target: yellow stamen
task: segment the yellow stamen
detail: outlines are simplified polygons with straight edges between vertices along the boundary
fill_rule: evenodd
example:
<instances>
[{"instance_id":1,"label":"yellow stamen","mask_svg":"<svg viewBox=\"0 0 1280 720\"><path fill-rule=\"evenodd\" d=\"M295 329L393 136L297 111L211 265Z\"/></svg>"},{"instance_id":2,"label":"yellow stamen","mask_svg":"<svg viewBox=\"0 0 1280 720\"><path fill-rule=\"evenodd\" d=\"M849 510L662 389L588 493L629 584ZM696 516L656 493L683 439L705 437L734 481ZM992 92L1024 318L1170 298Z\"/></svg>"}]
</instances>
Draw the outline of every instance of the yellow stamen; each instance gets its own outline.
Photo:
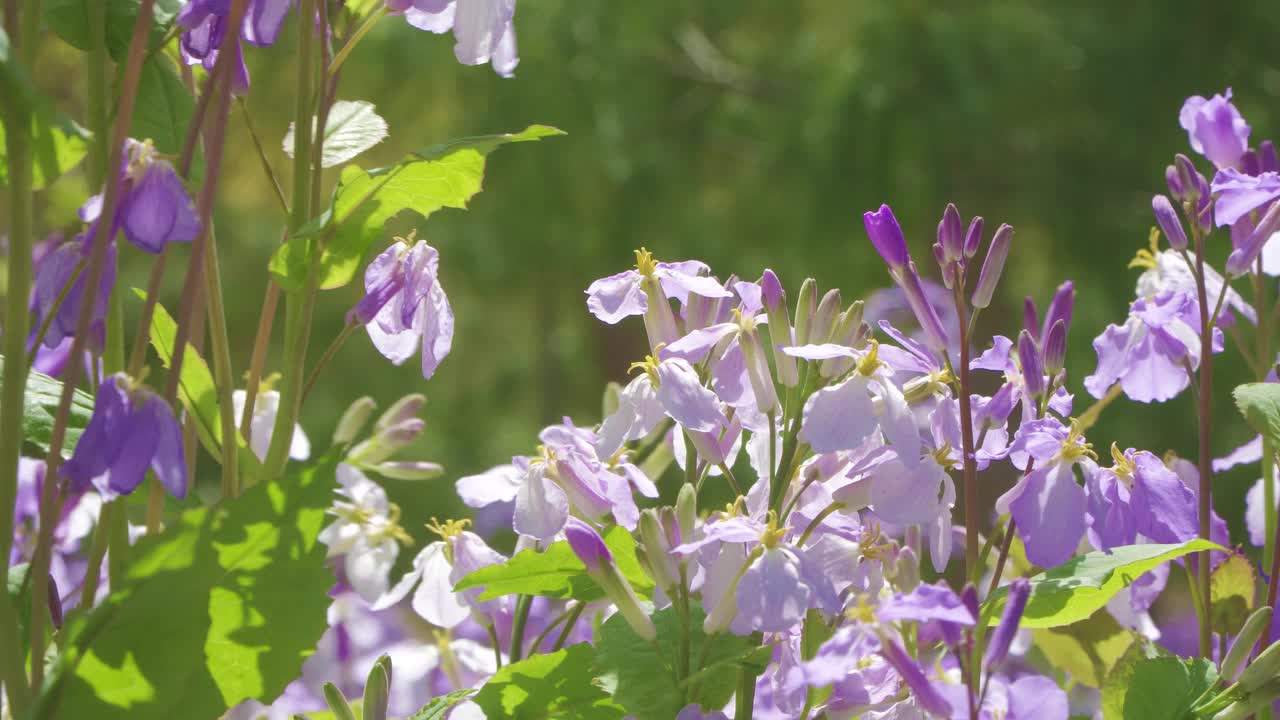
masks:
<instances>
[{"instance_id":1,"label":"yellow stamen","mask_svg":"<svg viewBox=\"0 0 1280 720\"><path fill-rule=\"evenodd\" d=\"M867 377L871 376L884 363L878 359L878 350L879 342L873 339L868 342L870 346L867 354L856 364L856 371L860 374Z\"/></svg>"},{"instance_id":2,"label":"yellow stamen","mask_svg":"<svg viewBox=\"0 0 1280 720\"><path fill-rule=\"evenodd\" d=\"M1126 479L1131 479L1135 470L1135 464L1129 459L1124 454L1113 441L1111 448L1111 455L1114 464L1112 470L1116 475Z\"/></svg>"},{"instance_id":3,"label":"yellow stamen","mask_svg":"<svg viewBox=\"0 0 1280 720\"><path fill-rule=\"evenodd\" d=\"M656 388L659 384L659 378L657 370L660 362L658 358L654 355L646 355L644 361L634 362L628 367L628 373L633 372L638 369L646 373L649 377L653 386ZM666 344L660 343L654 353L660 352Z\"/></svg>"},{"instance_id":4,"label":"yellow stamen","mask_svg":"<svg viewBox=\"0 0 1280 720\"><path fill-rule=\"evenodd\" d=\"M786 532L787 528L779 528L777 514L775 510L770 510L768 524L766 528L761 535L761 542L764 547L772 549L777 546Z\"/></svg>"},{"instance_id":5,"label":"yellow stamen","mask_svg":"<svg viewBox=\"0 0 1280 720\"><path fill-rule=\"evenodd\" d=\"M1078 419L1070 419L1071 427L1067 437L1062 444L1059 455L1064 462L1071 462L1083 456L1087 456L1094 460L1098 459L1090 443L1079 443L1083 435Z\"/></svg>"},{"instance_id":6,"label":"yellow stamen","mask_svg":"<svg viewBox=\"0 0 1280 720\"><path fill-rule=\"evenodd\" d=\"M656 270L657 261L646 248L642 247L635 251L636 263L636 269L642 276L651 277Z\"/></svg>"},{"instance_id":7,"label":"yellow stamen","mask_svg":"<svg viewBox=\"0 0 1280 720\"><path fill-rule=\"evenodd\" d=\"M1149 236L1149 248L1143 248L1138 250L1135 256L1127 265L1128 268L1137 268L1157 269L1157 257L1160 251L1158 242L1160 234L1158 228L1152 227Z\"/></svg>"},{"instance_id":8,"label":"yellow stamen","mask_svg":"<svg viewBox=\"0 0 1280 720\"><path fill-rule=\"evenodd\" d=\"M471 519L459 519L447 520L442 523L433 516L430 521L425 526L426 528L437 535L444 540L450 540L462 533L471 522Z\"/></svg>"},{"instance_id":9,"label":"yellow stamen","mask_svg":"<svg viewBox=\"0 0 1280 720\"><path fill-rule=\"evenodd\" d=\"M846 618L855 622L868 623L874 623L876 619L873 608L868 600L868 595L864 593L859 593L855 600L845 611Z\"/></svg>"},{"instance_id":10,"label":"yellow stamen","mask_svg":"<svg viewBox=\"0 0 1280 720\"><path fill-rule=\"evenodd\" d=\"M726 519L736 517L745 514L745 498L740 495L733 502L726 504L724 510L720 512L721 519Z\"/></svg>"},{"instance_id":11,"label":"yellow stamen","mask_svg":"<svg viewBox=\"0 0 1280 720\"><path fill-rule=\"evenodd\" d=\"M940 447L931 453L932 457L937 464L947 471L956 465L955 461L949 457L953 449L950 443L945 443Z\"/></svg>"}]
</instances>

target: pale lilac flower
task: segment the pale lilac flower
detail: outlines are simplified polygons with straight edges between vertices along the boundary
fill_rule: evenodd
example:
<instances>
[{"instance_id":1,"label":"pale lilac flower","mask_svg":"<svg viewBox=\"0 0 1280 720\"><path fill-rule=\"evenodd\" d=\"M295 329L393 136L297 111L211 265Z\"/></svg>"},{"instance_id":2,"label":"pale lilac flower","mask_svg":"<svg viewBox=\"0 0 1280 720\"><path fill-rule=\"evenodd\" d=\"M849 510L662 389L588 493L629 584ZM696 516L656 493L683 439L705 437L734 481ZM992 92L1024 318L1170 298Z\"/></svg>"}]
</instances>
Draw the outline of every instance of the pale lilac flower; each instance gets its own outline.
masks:
<instances>
[{"instance_id":1,"label":"pale lilac flower","mask_svg":"<svg viewBox=\"0 0 1280 720\"><path fill-rule=\"evenodd\" d=\"M987 680L987 691L977 714L978 720L1067 720L1070 716L1070 708L1067 695L1055 681L1039 675L1024 675L1012 680L1004 675L992 675ZM942 716L953 720L969 720L967 688L960 683L935 683L934 687L947 698L953 708L951 712Z\"/></svg>"},{"instance_id":2,"label":"pale lilac flower","mask_svg":"<svg viewBox=\"0 0 1280 720\"><path fill-rule=\"evenodd\" d=\"M74 241L62 244L47 254L36 267L32 305L34 330L48 320L48 329L41 344L47 349L56 349L72 340L77 326L81 305L85 302L84 293L87 272L82 267L61 304L55 308L58 297L81 265L86 268L90 249L89 240L92 236L87 233L77 237ZM116 279L116 244L109 241L104 258L105 263L97 292L92 300L93 306L86 347L90 351L101 352L105 347L107 314L111 295Z\"/></svg>"},{"instance_id":3,"label":"pale lilac flower","mask_svg":"<svg viewBox=\"0 0 1280 720\"><path fill-rule=\"evenodd\" d=\"M517 0L387 0L387 7L394 11L403 11L406 21L414 27L439 34L452 30L456 41L455 56L464 65L490 64L499 76L511 77L519 61L513 19Z\"/></svg>"},{"instance_id":4,"label":"pale lilac flower","mask_svg":"<svg viewBox=\"0 0 1280 720\"><path fill-rule=\"evenodd\" d=\"M1151 298L1164 292L1177 292L1189 295L1196 304L1198 318L1198 302L1196 298L1196 279L1186 261L1180 253L1170 250L1155 252L1140 250L1134 263L1147 268L1135 283L1135 296L1139 298ZM1242 296L1227 284L1226 279L1206 262L1205 269L1206 294L1211 303L1215 303L1222 292L1226 292L1222 313L1217 319L1218 324L1225 326L1231 322L1233 312L1238 313L1252 323L1257 323L1256 311ZM1194 260L1196 255L1192 252L1188 255Z\"/></svg>"},{"instance_id":5,"label":"pale lilac flower","mask_svg":"<svg viewBox=\"0 0 1280 720\"><path fill-rule=\"evenodd\" d=\"M1086 530L1085 513L1087 504L1084 492L1077 483L1073 471L1075 465L1084 464L1088 473L1092 465L1090 448L1078 431L1068 428L1055 418L1046 418L1025 422L1020 427L1010 450L1014 465L1025 473L1018 483L997 500L996 508L999 513L1010 513L1016 522L1018 533L1025 546L1027 559L1037 566L1051 568L1064 562L1072 556Z\"/></svg>"},{"instance_id":6,"label":"pale lilac flower","mask_svg":"<svg viewBox=\"0 0 1280 720\"><path fill-rule=\"evenodd\" d=\"M371 340L380 353L397 365L403 363L420 349L423 378L429 379L451 350L454 327L454 314L438 277L439 267L439 253L424 241L418 241L411 246L404 240L399 240L372 261L366 270L365 283L366 295L347 314L347 322L364 324Z\"/></svg>"},{"instance_id":7,"label":"pale lilac flower","mask_svg":"<svg viewBox=\"0 0 1280 720\"><path fill-rule=\"evenodd\" d=\"M372 603L385 594L389 585L388 576L399 552L399 542L409 542L409 537L399 525L399 508L388 500L384 489L350 465L341 462L337 467L336 476L341 488L336 491L340 497L328 511L336 520L321 531L317 539L328 547L328 558L344 557L345 578L361 597Z\"/></svg>"},{"instance_id":8,"label":"pale lilac flower","mask_svg":"<svg viewBox=\"0 0 1280 720\"><path fill-rule=\"evenodd\" d=\"M272 390L267 390L258 394L255 400L253 415L250 428L250 446L255 455L261 460L265 459L270 443L279 404L279 392ZM289 449L289 458L300 461L308 459L311 453L311 446L308 438L300 424L296 424L291 439ZM238 425L243 414L246 397L246 390L235 390L232 395L233 413Z\"/></svg>"},{"instance_id":9,"label":"pale lilac flower","mask_svg":"<svg viewBox=\"0 0 1280 720\"><path fill-rule=\"evenodd\" d=\"M650 274L657 279L666 298L686 303L691 293L710 298L732 298L732 293L709 275L710 267L698 261L668 262L656 262L642 250L637 252L639 269L634 269L594 281L585 292L588 296L587 305L590 312L599 319L610 324L615 324L627 317L645 314L649 301L641 285L642 279Z\"/></svg>"},{"instance_id":10,"label":"pale lilac flower","mask_svg":"<svg viewBox=\"0 0 1280 720\"><path fill-rule=\"evenodd\" d=\"M108 499L131 493L143 480L148 469L152 470L168 492L178 498L185 497L188 484L181 429L170 407L161 397L121 372L104 378L95 397L94 412L71 457L60 469L60 476L68 480L73 491L82 492L92 486Z\"/></svg>"},{"instance_id":11,"label":"pale lilac flower","mask_svg":"<svg viewBox=\"0 0 1280 720\"><path fill-rule=\"evenodd\" d=\"M684 358L673 357L665 359L638 364L644 371L628 384L621 393L617 410L604 420L600 428L594 452L603 457L613 456L627 441L639 439L651 432L665 414L690 433L708 433L726 429L729 424L716 394L704 386L696 370Z\"/></svg>"},{"instance_id":12,"label":"pale lilac flower","mask_svg":"<svg viewBox=\"0 0 1280 720\"><path fill-rule=\"evenodd\" d=\"M1193 150L1203 155L1219 168L1235 167L1248 149L1249 126L1231 101L1231 91L1229 87L1224 94L1218 94L1208 99L1201 96L1192 96L1186 100L1179 114L1180 125L1187 131L1190 144Z\"/></svg>"},{"instance_id":13,"label":"pale lilac flower","mask_svg":"<svg viewBox=\"0 0 1280 720\"><path fill-rule=\"evenodd\" d=\"M1096 373L1085 378L1085 388L1096 398L1102 398L1114 384L1119 382L1126 396L1138 402L1162 402L1177 396L1190 384L1189 372L1198 368L1202 350L1198 333L1199 315L1195 299L1184 292L1163 292L1150 298L1140 298L1132 304L1129 316L1124 325L1110 325L1093 343L1099 359ZM1222 331L1216 326L1213 331L1212 352L1222 352Z\"/></svg>"},{"instance_id":14,"label":"pale lilac flower","mask_svg":"<svg viewBox=\"0 0 1280 720\"><path fill-rule=\"evenodd\" d=\"M1219 227L1234 225L1255 210L1262 209L1280 197L1280 172L1265 172L1258 175L1250 175L1231 168L1227 168L1219 171L1213 178L1211 188L1216 198L1214 206L1214 223Z\"/></svg>"},{"instance_id":15,"label":"pale lilac flower","mask_svg":"<svg viewBox=\"0 0 1280 720\"><path fill-rule=\"evenodd\" d=\"M915 659L911 658L896 640L886 637L881 637L880 653L897 672L900 678L921 708L932 714L951 718L952 704L941 695L933 684L929 682L920 666Z\"/></svg>"},{"instance_id":16,"label":"pale lilac flower","mask_svg":"<svg viewBox=\"0 0 1280 720\"><path fill-rule=\"evenodd\" d=\"M184 61L192 65L200 63L207 72L212 72L225 39L231 8L230 0L190 0L177 15L175 23L186 30L181 37L180 48ZM285 18L294 4L294 0L249 0L240 30L243 40L260 47L270 46L277 40ZM241 44L234 43L237 53L233 66L232 87L234 92L242 95L248 91L249 81Z\"/></svg>"},{"instance_id":17,"label":"pale lilac flower","mask_svg":"<svg viewBox=\"0 0 1280 720\"><path fill-rule=\"evenodd\" d=\"M505 597L482 602L478 600L482 588L474 588L454 593L453 587L465 576L479 569L504 562L507 558L489 547L479 536L463 529L465 522L434 523L428 526L441 535L442 539L426 545L415 558L412 569L372 605L374 611L397 605L413 590L411 606L419 616L438 627L451 628L460 624L473 612L488 616L491 625L495 614L506 610Z\"/></svg>"},{"instance_id":18,"label":"pale lilac flower","mask_svg":"<svg viewBox=\"0 0 1280 720\"><path fill-rule=\"evenodd\" d=\"M1251 544L1257 547L1262 547L1266 542L1265 514L1266 510L1264 480L1260 478L1251 486L1246 495L1246 502L1245 521ZM1280 507L1280 477L1273 476L1272 482L1273 488L1273 507Z\"/></svg>"},{"instance_id":19,"label":"pale lilac flower","mask_svg":"<svg viewBox=\"0 0 1280 720\"><path fill-rule=\"evenodd\" d=\"M829 613L839 612L839 603L829 577L808 559L803 549L783 544L777 544L767 530L761 555L750 563L738 582L735 593L738 616L735 628L746 627L753 631L772 632L785 632L799 623L810 608L817 608Z\"/></svg>"}]
</instances>

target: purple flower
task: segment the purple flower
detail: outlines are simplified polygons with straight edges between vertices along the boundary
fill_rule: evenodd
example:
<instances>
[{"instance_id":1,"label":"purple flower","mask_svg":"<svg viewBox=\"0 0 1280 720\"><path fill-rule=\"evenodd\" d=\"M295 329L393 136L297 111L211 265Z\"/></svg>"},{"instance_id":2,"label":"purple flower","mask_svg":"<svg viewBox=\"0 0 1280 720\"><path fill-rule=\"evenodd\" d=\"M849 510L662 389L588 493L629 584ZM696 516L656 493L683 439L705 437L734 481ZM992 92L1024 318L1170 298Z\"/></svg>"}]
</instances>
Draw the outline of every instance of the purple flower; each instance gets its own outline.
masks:
<instances>
[{"instance_id":1,"label":"purple flower","mask_svg":"<svg viewBox=\"0 0 1280 720\"><path fill-rule=\"evenodd\" d=\"M1003 270L1010 248L1013 235L1013 228L1007 224L1002 224L997 230L988 249L972 298L972 304L977 308L984 308L989 306Z\"/></svg>"},{"instance_id":2,"label":"purple flower","mask_svg":"<svg viewBox=\"0 0 1280 720\"><path fill-rule=\"evenodd\" d=\"M1193 150L1203 155L1219 168L1235 167L1247 150L1250 128L1231 101L1231 91L1229 87L1224 94L1218 94L1209 99L1199 96L1192 96L1186 100L1179 114L1180 125L1187 131L1190 144Z\"/></svg>"},{"instance_id":3,"label":"purple flower","mask_svg":"<svg viewBox=\"0 0 1280 720\"><path fill-rule=\"evenodd\" d=\"M1264 480L1260 479L1251 486L1246 495L1246 505L1245 520L1251 545L1262 547L1266 541L1265 512L1265 495ZM1273 506L1280 506L1280 478L1273 477Z\"/></svg>"},{"instance_id":4,"label":"purple flower","mask_svg":"<svg viewBox=\"0 0 1280 720\"><path fill-rule=\"evenodd\" d=\"M610 565L614 562L612 554L595 528L577 518L571 517L567 520L564 530L566 539L574 553L587 567L589 571L597 572L602 571L605 566Z\"/></svg>"},{"instance_id":5,"label":"purple flower","mask_svg":"<svg viewBox=\"0 0 1280 720\"><path fill-rule=\"evenodd\" d=\"M908 305L916 317L930 347L935 350L945 351L947 347L947 334L936 311L926 297L919 275L910 257L902 229L888 205L882 205L877 211L864 213L864 225L873 245L889 267L891 275L902 290Z\"/></svg>"},{"instance_id":6,"label":"purple flower","mask_svg":"<svg viewBox=\"0 0 1280 720\"><path fill-rule=\"evenodd\" d=\"M1010 449L1015 465L1029 468L1019 482L997 500L996 507L999 513L1010 513L1017 524L1018 534L1025 544L1027 560L1040 567L1054 567L1068 560L1074 553L1086 529L1085 514L1087 505L1084 491L1076 482L1073 469L1076 464L1085 464L1088 471L1092 464L1090 448L1076 429L1069 429L1053 417L1023 423Z\"/></svg>"},{"instance_id":7,"label":"purple flower","mask_svg":"<svg viewBox=\"0 0 1280 720\"><path fill-rule=\"evenodd\" d=\"M864 226L873 245L892 271L902 271L910 261L909 253L902 229L888 204L882 204L877 211L864 213Z\"/></svg>"},{"instance_id":8,"label":"purple flower","mask_svg":"<svg viewBox=\"0 0 1280 720\"><path fill-rule=\"evenodd\" d=\"M1130 505L1134 510L1136 531L1156 543L1179 543L1195 538L1198 533L1197 506L1195 494L1185 485L1181 479L1158 458L1149 452L1131 452L1127 454L1133 481Z\"/></svg>"},{"instance_id":9,"label":"purple flower","mask_svg":"<svg viewBox=\"0 0 1280 720\"><path fill-rule=\"evenodd\" d=\"M180 47L184 60L189 64L201 64L208 73L213 71L227 31L226 25L231 11L230 0L190 0L176 16L176 24L186 29L181 38ZM240 31L244 40L256 46L265 47L272 45L277 40L285 18L294 4L293 0L249 0ZM233 68L232 88L238 94L244 94L250 84L240 44L235 43L237 54Z\"/></svg>"},{"instance_id":10,"label":"purple flower","mask_svg":"<svg viewBox=\"0 0 1280 720\"><path fill-rule=\"evenodd\" d=\"M1006 658L1019 624L1030 594L1030 582L1024 578L1017 578L1008 587L1006 602L999 624L989 640L984 660L984 668L989 672L994 671Z\"/></svg>"},{"instance_id":11,"label":"purple flower","mask_svg":"<svg viewBox=\"0 0 1280 720\"><path fill-rule=\"evenodd\" d=\"M373 343L380 353L397 365L403 363L421 347L423 377L429 379L451 350L454 326L454 314L438 277L439 253L424 241L418 241L411 246L404 240L398 240L372 261L366 270L365 279L366 294L347 315L347 322L364 324Z\"/></svg>"},{"instance_id":12,"label":"purple flower","mask_svg":"<svg viewBox=\"0 0 1280 720\"><path fill-rule=\"evenodd\" d=\"M478 65L489 63L501 77L511 77L519 61L513 19L517 0L388 0L386 4L391 10L403 10L406 21L416 28L436 33L443 33L452 29L456 41L455 56L463 65Z\"/></svg>"},{"instance_id":13,"label":"purple flower","mask_svg":"<svg viewBox=\"0 0 1280 720\"><path fill-rule=\"evenodd\" d=\"M1085 378L1085 388L1096 398L1102 398L1115 383L1119 382L1126 396L1133 400L1146 403L1166 401L1178 395L1190 384L1188 369L1195 370L1200 363L1201 345L1197 329L1199 322L1198 307L1194 298L1187 293L1166 291L1149 298L1140 298L1132 304L1129 316L1124 325L1111 325L1092 343L1098 356L1098 365L1094 374ZM1222 351L1222 332L1216 326L1213 331L1213 352Z\"/></svg>"},{"instance_id":14,"label":"purple flower","mask_svg":"<svg viewBox=\"0 0 1280 720\"><path fill-rule=\"evenodd\" d=\"M903 620L908 620L920 623L937 621L965 627L972 627L977 624L978 619L972 609L952 590L944 584L940 583L936 585L923 584L906 594L900 593L883 601L875 613L880 622L893 622Z\"/></svg>"},{"instance_id":15,"label":"purple flower","mask_svg":"<svg viewBox=\"0 0 1280 720\"><path fill-rule=\"evenodd\" d=\"M148 469L152 470L166 489L177 498L184 498L187 488L187 471L184 458L181 430L172 411L162 398L121 372L105 378L99 387L92 416L71 457L60 469L60 475L68 480L73 491L82 492L92 485L107 499L131 493L143 480Z\"/></svg>"},{"instance_id":16,"label":"purple flower","mask_svg":"<svg viewBox=\"0 0 1280 720\"><path fill-rule=\"evenodd\" d=\"M710 272L709 267L698 261L687 261L670 263L653 261L652 256L643 250L637 251L637 268L594 281L585 292L588 296L587 304L589 311L599 319L609 324L616 324L626 317L645 314L650 300L641 286L642 278L649 276L656 278L666 298L674 298L685 304L691 294L712 298L728 298L734 295L706 273Z\"/></svg>"},{"instance_id":17,"label":"purple flower","mask_svg":"<svg viewBox=\"0 0 1280 720\"><path fill-rule=\"evenodd\" d=\"M809 562L802 549L780 544L771 546L766 539L763 553L749 565L737 584L735 595L738 612L735 630L745 627L755 631L772 632L785 632L796 626L810 608L819 608L831 613L838 611L839 605L830 580L822 569Z\"/></svg>"},{"instance_id":18,"label":"purple flower","mask_svg":"<svg viewBox=\"0 0 1280 720\"><path fill-rule=\"evenodd\" d=\"M920 707L930 713L950 718L953 711L952 706L935 688L927 679L919 664L909 656L897 641L887 637L882 637L880 653L897 672L902 681L907 687Z\"/></svg>"},{"instance_id":19,"label":"purple flower","mask_svg":"<svg viewBox=\"0 0 1280 720\"><path fill-rule=\"evenodd\" d=\"M87 267L90 234L83 234L71 242L62 244L42 258L36 269L32 307L36 329L48 319L49 325L42 344L45 348L54 349L71 340L76 330L81 306L84 301L84 288L87 274L83 268L77 271L82 263ZM116 278L116 244L110 241L106 248L105 264L93 305L86 348L100 353L105 345L105 324L112 291ZM74 276L74 281L62 303L55 308L59 295Z\"/></svg>"},{"instance_id":20,"label":"purple flower","mask_svg":"<svg viewBox=\"0 0 1280 720\"><path fill-rule=\"evenodd\" d=\"M123 188L114 220L130 242L140 249L154 254L162 251L168 242L190 242L199 231L199 220L181 179L167 161L158 159L152 144L129 140L126 145L127 159L122 178Z\"/></svg>"}]
</instances>

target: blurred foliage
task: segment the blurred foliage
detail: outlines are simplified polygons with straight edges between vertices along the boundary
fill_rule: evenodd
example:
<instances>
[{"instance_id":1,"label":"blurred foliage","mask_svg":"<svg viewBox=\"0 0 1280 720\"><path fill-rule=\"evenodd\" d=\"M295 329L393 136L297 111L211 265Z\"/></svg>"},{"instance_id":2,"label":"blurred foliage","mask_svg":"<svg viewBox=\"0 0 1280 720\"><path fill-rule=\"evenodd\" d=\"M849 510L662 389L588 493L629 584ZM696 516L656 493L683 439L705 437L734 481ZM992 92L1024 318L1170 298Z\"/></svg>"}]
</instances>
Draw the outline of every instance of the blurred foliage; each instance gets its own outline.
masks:
<instances>
[{"instance_id":1,"label":"blurred foliage","mask_svg":"<svg viewBox=\"0 0 1280 720\"><path fill-rule=\"evenodd\" d=\"M339 99L372 101L390 125L390 139L356 161L367 167L389 163L411 149L457 137L549 123L570 136L492 157L484 189L466 211L443 211L418 231L441 251L443 282L458 314L454 350L432 382L423 384L415 362L393 369L358 333L326 371L305 412L305 427L322 446L345 405L366 392L385 406L407 391L426 392L428 429L419 451L447 466L446 482L533 450L537 429L568 414L584 425L598 421L602 387L645 353L640 320L606 327L587 315L582 291L593 279L631 266L631 250L644 244L662 259L701 258L720 274L755 279L769 265L793 291L808 274L853 299L889 282L862 229L860 213L887 201L894 207L925 273L934 228L946 203L1018 231L998 302L982 319L982 330L1014 335L1024 294L1044 305L1061 279L1075 278L1079 294L1068 363L1079 412L1089 403L1080 383L1097 363L1089 341L1126 312L1137 271L1125 268L1152 226L1149 204L1175 151L1189 151L1176 117L1184 97L1231 88L1258 141L1272 135L1280 80L1275 8L1270 2L1207 3L1185 0L1049 3L991 0L960 3L803 0L693 0L640 3L522 0L516 13L522 62L513 81L455 63L451 39L419 32L395 17L382 21L344 68ZM266 260L280 238L282 214L238 112L231 124L218 230L235 364L246 366L264 289ZM277 47L249 51L253 88L247 104L270 161L288 188L288 164L279 147L291 110L293 19ZM1195 420L1190 394L1162 406L1112 405L1090 437L1101 450L1109 444L1195 453ZM1220 455L1251 436L1231 406L1229 386L1252 379L1230 350L1221 363L1214 451ZM78 106L77 55L51 41L42 56L40 83L70 112ZM355 285L322 295L314 328L313 359L330 342L360 290ZM84 189L64 181L47 194L50 224L72 219ZM1236 525L1250 469L1224 476L1219 504ZM404 487L435 514L452 511L444 485ZM124 282L145 283L145 259L131 255ZM1211 257L1219 266L1227 251L1223 235Z\"/></svg>"}]
</instances>

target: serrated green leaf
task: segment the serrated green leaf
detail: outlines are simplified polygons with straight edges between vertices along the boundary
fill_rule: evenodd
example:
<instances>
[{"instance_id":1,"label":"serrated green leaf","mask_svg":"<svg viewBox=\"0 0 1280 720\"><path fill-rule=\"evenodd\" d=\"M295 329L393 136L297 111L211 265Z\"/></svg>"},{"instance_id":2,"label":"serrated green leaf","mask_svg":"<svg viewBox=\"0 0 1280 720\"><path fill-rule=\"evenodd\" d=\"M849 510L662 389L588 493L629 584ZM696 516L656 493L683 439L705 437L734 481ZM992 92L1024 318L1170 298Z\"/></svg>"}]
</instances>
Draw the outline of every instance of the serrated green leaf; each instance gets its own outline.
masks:
<instances>
[{"instance_id":1,"label":"serrated green leaf","mask_svg":"<svg viewBox=\"0 0 1280 720\"><path fill-rule=\"evenodd\" d=\"M139 720L218 717L228 708L252 697L270 703L294 677L327 627L328 590L334 581L326 563L326 547L316 541L332 499L336 459L330 458L284 481L259 484L237 499L186 511L165 533L145 537L132 547L125 582L92 612L71 618L63 632L64 656L72 659L55 669L61 691L57 717Z\"/></svg>"},{"instance_id":2,"label":"serrated green leaf","mask_svg":"<svg viewBox=\"0 0 1280 720\"><path fill-rule=\"evenodd\" d=\"M481 190L486 155L504 144L531 141L564 133L556 128L534 125L519 133L474 137L428 148L408 156L393 166L367 171L355 166L344 167L335 191L327 222L319 226L309 224L309 232L289 239L271 258L269 270L286 291L297 291L303 287L309 268L309 258L316 241L310 231L323 229L328 239L321 256L318 283L319 289L332 289L344 286L352 280L369 249L382 235L385 223L400 212L411 211L425 219L437 210L447 207L465 209L467 201Z\"/></svg>"},{"instance_id":3,"label":"serrated green leaf","mask_svg":"<svg viewBox=\"0 0 1280 720\"><path fill-rule=\"evenodd\" d=\"M1234 389L1233 394L1236 404L1250 426L1268 440L1273 448L1280 447L1280 383L1250 383L1238 386Z\"/></svg>"},{"instance_id":4,"label":"serrated green leaf","mask_svg":"<svg viewBox=\"0 0 1280 720\"><path fill-rule=\"evenodd\" d=\"M1109 671L1102 685L1101 692L1101 705L1105 720L1123 720L1126 696L1136 667L1147 660L1159 657L1167 657L1166 653L1153 643L1145 638L1139 636L1127 649Z\"/></svg>"},{"instance_id":5,"label":"serrated green leaf","mask_svg":"<svg viewBox=\"0 0 1280 720\"><path fill-rule=\"evenodd\" d=\"M44 452L48 451L56 412L64 385L60 381L38 372L29 371L24 398L23 428L25 441ZM87 393L78 389L73 392L70 412L61 452L63 458L69 458L93 413L94 399ZM0 368L4 367L4 357L0 355ZM4 385L0 376L0 388Z\"/></svg>"},{"instance_id":6,"label":"serrated green leaf","mask_svg":"<svg viewBox=\"0 0 1280 720\"><path fill-rule=\"evenodd\" d=\"M435 698L413 715L408 720L442 720L451 708L470 697L475 691L471 689L462 689Z\"/></svg>"},{"instance_id":7,"label":"serrated green leaf","mask_svg":"<svg viewBox=\"0 0 1280 720\"><path fill-rule=\"evenodd\" d=\"M1091 687L1100 687L1120 659L1140 636L1133 631L1119 625L1109 613L1102 612L1082 621L1063 627L1038 629L1033 631L1034 643L1050 661L1055 669L1069 672L1074 680Z\"/></svg>"},{"instance_id":8,"label":"serrated green leaf","mask_svg":"<svg viewBox=\"0 0 1280 720\"><path fill-rule=\"evenodd\" d=\"M1144 661L1135 666L1125 698L1123 714L1124 720L1178 720L1189 717L1189 712L1194 702L1217 678L1217 671L1212 662L1204 659L1188 660L1171 657L1164 657Z\"/></svg>"},{"instance_id":9,"label":"serrated green leaf","mask_svg":"<svg viewBox=\"0 0 1280 720\"><path fill-rule=\"evenodd\" d=\"M592 674L593 651L590 645L584 643L570 646L554 653L535 655L524 660L503 666L479 691L472 699L488 717L509 720L619 720L625 713L597 684Z\"/></svg>"},{"instance_id":10,"label":"serrated green leaf","mask_svg":"<svg viewBox=\"0 0 1280 720\"><path fill-rule=\"evenodd\" d=\"M679 618L675 609L669 606L653 615L661 657L652 643L638 636L624 618L616 614L605 621L597 635L596 667L615 700L639 720L668 720L675 717L684 705L687 690L695 690L687 702L696 702L706 709L720 709L730 700L735 688L738 674L736 670L745 663L768 663L768 649L762 658L757 654L763 649L746 637L724 632L709 638L701 631L705 616L701 608L693 605L690 614L690 665L704 655L703 645L710 643L703 668L689 688L678 688L670 661L676 656L680 630Z\"/></svg>"},{"instance_id":11,"label":"serrated green leaf","mask_svg":"<svg viewBox=\"0 0 1280 720\"><path fill-rule=\"evenodd\" d=\"M387 138L388 130L386 121L376 113L374 104L364 101L336 101L328 113L322 151L322 166L328 168L347 162ZM291 123L282 142L283 150L289 157L293 157L295 124Z\"/></svg>"},{"instance_id":12,"label":"serrated green leaf","mask_svg":"<svg viewBox=\"0 0 1280 720\"><path fill-rule=\"evenodd\" d=\"M1256 605L1257 583L1257 574L1253 564L1243 555L1232 553L1228 558L1217 566L1211 574L1211 609L1213 616L1212 626L1217 630L1233 635L1237 633Z\"/></svg>"},{"instance_id":13,"label":"serrated green leaf","mask_svg":"<svg viewBox=\"0 0 1280 720\"><path fill-rule=\"evenodd\" d=\"M1076 557L1064 564L1030 578L1031 591L1020 627L1033 629L1059 627L1084 620L1103 607L1118 592L1161 563L1203 550L1223 550L1219 545L1200 539L1196 539L1180 544L1151 544L1116 547L1110 552L1092 552ZM983 615L992 625L997 622L1004 605L1007 589L1002 587L984 604Z\"/></svg>"},{"instance_id":14,"label":"serrated green leaf","mask_svg":"<svg viewBox=\"0 0 1280 720\"><path fill-rule=\"evenodd\" d=\"M585 566L565 541L559 541L540 553L531 549L522 551L503 564L482 568L463 577L455 586L455 591L478 587L486 588L478 598L484 600L513 594L525 594L561 599L571 598L584 602L592 602L605 598L604 591L587 573ZM640 598L652 597L653 582L643 570L637 558L635 540L626 529L615 526L604 533L603 537L614 557L616 565Z\"/></svg>"},{"instance_id":15,"label":"serrated green leaf","mask_svg":"<svg viewBox=\"0 0 1280 720\"><path fill-rule=\"evenodd\" d=\"M127 53L141 0L45 0L45 22L63 40L77 49L87 51L89 46L91 15L89 7L90 3L103 2L107 3L105 36L107 49L112 58L117 61L123 60ZM167 29L186 0L155 0L153 12L153 26L150 39L150 47L157 47Z\"/></svg>"}]
</instances>

